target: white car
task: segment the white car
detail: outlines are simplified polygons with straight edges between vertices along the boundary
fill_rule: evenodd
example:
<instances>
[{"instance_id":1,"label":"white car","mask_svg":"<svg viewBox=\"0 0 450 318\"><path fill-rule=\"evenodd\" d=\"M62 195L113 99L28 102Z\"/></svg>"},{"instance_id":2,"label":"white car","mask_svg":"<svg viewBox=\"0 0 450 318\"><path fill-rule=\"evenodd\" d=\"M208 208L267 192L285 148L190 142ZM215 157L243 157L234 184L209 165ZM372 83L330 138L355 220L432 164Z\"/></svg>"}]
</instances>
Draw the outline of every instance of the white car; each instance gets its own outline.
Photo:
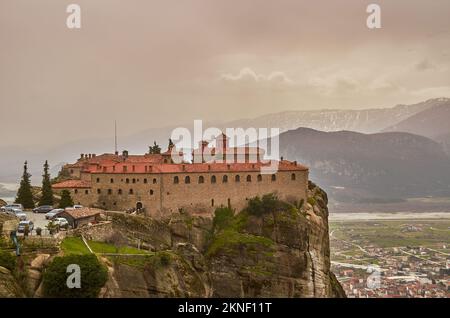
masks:
<instances>
[{"instance_id":1,"label":"white car","mask_svg":"<svg viewBox=\"0 0 450 318\"><path fill-rule=\"evenodd\" d=\"M65 228L63 227L68 227L69 224L68 221L64 218L57 217L59 218L54 218L52 221L54 225L60 225L58 226Z\"/></svg>"},{"instance_id":2,"label":"white car","mask_svg":"<svg viewBox=\"0 0 450 318\"><path fill-rule=\"evenodd\" d=\"M55 215L65 210L63 209L54 209L49 212L45 214L45 218L49 220L53 219Z\"/></svg>"},{"instance_id":3,"label":"white car","mask_svg":"<svg viewBox=\"0 0 450 318\"><path fill-rule=\"evenodd\" d=\"M84 207L81 205L74 205L73 208L76 209L81 209Z\"/></svg>"},{"instance_id":4,"label":"white car","mask_svg":"<svg viewBox=\"0 0 450 318\"><path fill-rule=\"evenodd\" d=\"M3 206L0 209L3 212L11 211L9 210L16 209L23 210L23 205L21 204L13 203L15 204L11 204Z\"/></svg>"},{"instance_id":5,"label":"white car","mask_svg":"<svg viewBox=\"0 0 450 318\"><path fill-rule=\"evenodd\" d=\"M11 214L17 217L18 219L19 217L19 220L23 221L27 220L27 214L20 209L15 208L14 207L10 213Z\"/></svg>"}]
</instances>

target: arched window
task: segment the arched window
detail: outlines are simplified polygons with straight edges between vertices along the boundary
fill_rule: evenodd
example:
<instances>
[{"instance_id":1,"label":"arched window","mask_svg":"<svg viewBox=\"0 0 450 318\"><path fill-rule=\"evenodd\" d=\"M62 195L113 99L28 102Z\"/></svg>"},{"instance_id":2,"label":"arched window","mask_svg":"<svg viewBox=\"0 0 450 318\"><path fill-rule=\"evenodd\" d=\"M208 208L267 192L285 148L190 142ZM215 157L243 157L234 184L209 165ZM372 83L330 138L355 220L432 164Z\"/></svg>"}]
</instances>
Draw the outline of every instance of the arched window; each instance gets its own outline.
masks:
<instances>
[{"instance_id":1,"label":"arched window","mask_svg":"<svg viewBox=\"0 0 450 318\"><path fill-rule=\"evenodd\" d=\"M153 184L156 184L157 182L156 178L153 179Z\"/></svg>"},{"instance_id":2,"label":"arched window","mask_svg":"<svg viewBox=\"0 0 450 318\"><path fill-rule=\"evenodd\" d=\"M251 182L252 180L251 175L247 175L246 180L247 182Z\"/></svg>"},{"instance_id":3,"label":"arched window","mask_svg":"<svg viewBox=\"0 0 450 318\"><path fill-rule=\"evenodd\" d=\"M276 181L276 175L274 174L272 174L271 179L272 181Z\"/></svg>"},{"instance_id":4,"label":"arched window","mask_svg":"<svg viewBox=\"0 0 450 318\"><path fill-rule=\"evenodd\" d=\"M88 195L89 193L89 191L87 190L85 190L85 195Z\"/></svg>"},{"instance_id":5,"label":"arched window","mask_svg":"<svg viewBox=\"0 0 450 318\"><path fill-rule=\"evenodd\" d=\"M133 184L136 183L136 179L133 178L132 181Z\"/></svg>"},{"instance_id":6,"label":"arched window","mask_svg":"<svg viewBox=\"0 0 450 318\"><path fill-rule=\"evenodd\" d=\"M204 183L204 177L203 176L199 176L198 181L199 185L200 184Z\"/></svg>"},{"instance_id":7,"label":"arched window","mask_svg":"<svg viewBox=\"0 0 450 318\"><path fill-rule=\"evenodd\" d=\"M97 178L96 181L98 184L100 182L100 178Z\"/></svg>"},{"instance_id":8,"label":"arched window","mask_svg":"<svg viewBox=\"0 0 450 318\"><path fill-rule=\"evenodd\" d=\"M118 189L118 194L121 195L122 195L122 189Z\"/></svg>"},{"instance_id":9,"label":"arched window","mask_svg":"<svg viewBox=\"0 0 450 318\"><path fill-rule=\"evenodd\" d=\"M76 195L78 193L78 189L75 189L74 192Z\"/></svg>"},{"instance_id":10,"label":"arched window","mask_svg":"<svg viewBox=\"0 0 450 318\"><path fill-rule=\"evenodd\" d=\"M292 181L296 180L296 176L295 173L292 173L291 176L291 180L294 180Z\"/></svg>"},{"instance_id":11,"label":"arched window","mask_svg":"<svg viewBox=\"0 0 450 318\"><path fill-rule=\"evenodd\" d=\"M108 189L108 195L111 195L112 193L112 189Z\"/></svg>"},{"instance_id":12,"label":"arched window","mask_svg":"<svg viewBox=\"0 0 450 318\"><path fill-rule=\"evenodd\" d=\"M191 177L187 176L185 178L185 184L190 184L190 178Z\"/></svg>"},{"instance_id":13,"label":"arched window","mask_svg":"<svg viewBox=\"0 0 450 318\"><path fill-rule=\"evenodd\" d=\"M222 182L225 183L229 182L228 181L228 176L226 175L225 174L222 178Z\"/></svg>"},{"instance_id":14,"label":"arched window","mask_svg":"<svg viewBox=\"0 0 450 318\"><path fill-rule=\"evenodd\" d=\"M216 176L213 175L211 178L211 183L216 183Z\"/></svg>"},{"instance_id":15,"label":"arched window","mask_svg":"<svg viewBox=\"0 0 450 318\"><path fill-rule=\"evenodd\" d=\"M127 184L131 181L127 178L126 181Z\"/></svg>"},{"instance_id":16,"label":"arched window","mask_svg":"<svg viewBox=\"0 0 450 318\"><path fill-rule=\"evenodd\" d=\"M261 182L262 180L262 175L260 174L258 174L257 179L258 182Z\"/></svg>"},{"instance_id":17,"label":"arched window","mask_svg":"<svg viewBox=\"0 0 450 318\"><path fill-rule=\"evenodd\" d=\"M112 177L110 180L110 183L114 183L114 179Z\"/></svg>"},{"instance_id":18,"label":"arched window","mask_svg":"<svg viewBox=\"0 0 450 318\"><path fill-rule=\"evenodd\" d=\"M133 189L130 189L129 192L130 196L131 195L134 193Z\"/></svg>"},{"instance_id":19,"label":"arched window","mask_svg":"<svg viewBox=\"0 0 450 318\"><path fill-rule=\"evenodd\" d=\"M153 195L154 193L154 191L152 190L150 190L150 195Z\"/></svg>"},{"instance_id":20,"label":"arched window","mask_svg":"<svg viewBox=\"0 0 450 318\"><path fill-rule=\"evenodd\" d=\"M241 176L237 175L235 177L235 182L240 182L240 177Z\"/></svg>"},{"instance_id":21,"label":"arched window","mask_svg":"<svg viewBox=\"0 0 450 318\"><path fill-rule=\"evenodd\" d=\"M174 178L174 184L178 184L179 182L179 178L180 177L176 176Z\"/></svg>"},{"instance_id":22,"label":"arched window","mask_svg":"<svg viewBox=\"0 0 450 318\"><path fill-rule=\"evenodd\" d=\"M101 189L97 189L97 194L101 194Z\"/></svg>"},{"instance_id":23,"label":"arched window","mask_svg":"<svg viewBox=\"0 0 450 318\"><path fill-rule=\"evenodd\" d=\"M148 184L146 183L148 182L146 178L143 179L144 184Z\"/></svg>"}]
</instances>

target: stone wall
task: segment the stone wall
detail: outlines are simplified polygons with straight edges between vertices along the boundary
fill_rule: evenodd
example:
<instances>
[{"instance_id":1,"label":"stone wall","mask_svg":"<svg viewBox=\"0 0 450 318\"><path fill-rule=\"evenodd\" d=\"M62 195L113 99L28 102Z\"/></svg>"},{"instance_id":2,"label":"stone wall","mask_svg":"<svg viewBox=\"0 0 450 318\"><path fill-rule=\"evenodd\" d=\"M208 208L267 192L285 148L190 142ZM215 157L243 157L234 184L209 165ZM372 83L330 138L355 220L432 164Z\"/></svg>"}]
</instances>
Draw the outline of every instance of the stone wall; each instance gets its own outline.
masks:
<instances>
[{"instance_id":1,"label":"stone wall","mask_svg":"<svg viewBox=\"0 0 450 318\"><path fill-rule=\"evenodd\" d=\"M105 241L109 238L111 237L114 232L112 224L112 222L105 222L103 223L95 224L91 226L88 226L76 229L71 232L72 235L76 236L83 235L86 239L90 240L99 241Z\"/></svg>"}]
</instances>

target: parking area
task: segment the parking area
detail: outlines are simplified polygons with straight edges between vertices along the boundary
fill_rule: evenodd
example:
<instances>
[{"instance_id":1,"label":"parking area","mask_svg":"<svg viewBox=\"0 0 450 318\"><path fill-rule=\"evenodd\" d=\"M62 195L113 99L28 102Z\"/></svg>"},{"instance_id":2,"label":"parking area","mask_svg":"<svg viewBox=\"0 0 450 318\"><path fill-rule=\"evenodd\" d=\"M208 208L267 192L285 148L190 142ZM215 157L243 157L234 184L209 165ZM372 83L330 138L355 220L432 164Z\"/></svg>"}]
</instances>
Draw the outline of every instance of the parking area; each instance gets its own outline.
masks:
<instances>
[{"instance_id":1,"label":"parking area","mask_svg":"<svg viewBox=\"0 0 450 318\"><path fill-rule=\"evenodd\" d=\"M47 225L49 221L45 219L45 213L34 213L30 211L25 211L25 212L27 215L27 220L29 220L33 221L35 229L39 227L43 229L43 230L46 229L46 225Z\"/></svg>"}]
</instances>

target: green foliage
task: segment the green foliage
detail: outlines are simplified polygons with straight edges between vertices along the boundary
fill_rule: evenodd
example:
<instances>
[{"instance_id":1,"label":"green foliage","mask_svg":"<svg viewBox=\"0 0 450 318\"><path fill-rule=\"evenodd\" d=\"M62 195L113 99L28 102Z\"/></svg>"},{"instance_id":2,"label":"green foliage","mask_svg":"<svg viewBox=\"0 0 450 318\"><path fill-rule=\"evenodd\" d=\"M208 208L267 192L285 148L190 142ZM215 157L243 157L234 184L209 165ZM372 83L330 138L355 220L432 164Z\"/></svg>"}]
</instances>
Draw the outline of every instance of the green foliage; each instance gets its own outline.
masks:
<instances>
[{"instance_id":1,"label":"green foliage","mask_svg":"<svg viewBox=\"0 0 450 318\"><path fill-rule=\"evenodd\" d=\"M44 168L43 178L42 183L42 194L41 198L39 202L39 205L48 205L53 206L54 202L53 201L53 192L50 178L48 161L45 161Z\"/></svg>"},{"instance_id":2,"label":"green foliage","mask_svg":"<svg viewBox=\"0 0 450 318\"><path fill-rule=\"evenodd\" d=\"M70 207L74 205L74 203L71 197L69 190L62 190L61 194L61 198L59 206L59 208L65 208Z\"/></svg>"},{"instance_id":3,"label":"green foliage","mask_svg":"<svg viewBox=\"0 0 450 318\"><path fill-rule=\"evenodd\" d=\"M64 255L76 254L77 255L89 254L90 253L88 249L80 237L68 237L63 240L61 244L61 248L64 253Z\"/></svg>"},{"instance_id":4,"label":"green foliage","mask_svg":"<svg viewBox=\"0 0 450 318\"><path fill-rule=\"evenodd\" d=\"M100 263L95 255L90 254L88 255L71 255L55 258L45 271L43 275L43 292L46 297L67 298L93 298L97 297L100 290L105 284L107 280L107 269ZM67 279L72 273L67 273L67 267L71 264L76 264L80 266L81 274L81 288L69 288L67 285Z\"/></svg>"},{"instance_id":5,"label":"green foliage","mask_svg":"<svg viewBox=\"0 0 450 318\"><path fill-rule=\"evenodd\" d=\"M263 197L261 198L257 196L249 200L248 205L246 209L250 215L261 216L265 214L272 213L278 210L286 210L290 206L287 202L280 201L276 195L272 193L261 196Z\"/></svg>"},{"instance_id":6,"label":"green foliage","mask_svg":"<svg viewBox=\"0 0 450 318\"><path fill-rule=\"evenodd\" d=\"M161 266L165 267L169 266L171 262L171 258L169 254L167 253L160 253L160 255L159 257Z\"/></svg>"},{"instance_id":7,"label":"green foliage","mask_svg":"<svg viewBox=\"0 0 450 318\"><path fill-rule=\"evenodd\" d=\"M215 210L215 212L213 222L213 226L215 230L220 230L230 225L230 224L233 219L234 213L232 209L227 207L220 207Z\"/></svg>"},{"instance_id":8,"label":"green foliage","mask_svg":"<svg viewBox=\"0 0 450 318\"><path fill-rule=\"evenodd\" d=\"M154 140L154 145L153 146L149 146L149 154L159 154L161 153L161 149L159 145Z\"/></svg>"},{"instance_id":9,"label":"green foliage","mask_svg":"<svg viewBox=\"0 0 450 318\"><path fill-rule=\"evenodd\" d=\"M6 251L4 251L0 250L0 266L6 268L11 271L14 271L16 267L16 256Z\"/></svg>"},{"instance_id":10,"label":"green foliage","mask_svg":"<svg viewBox=\"0 0 450 318\"><path fill-rule=\"evenodd\" d=\"M30 180L31 174L28 173L27 166L27 161L25 161L24 166L22 178L20 184L20 185L15 202L18 203L22 204L25 209L30 209L34 208L34 204L33 197L31 189L31 182Z\"/></svg>"},{"instance_id":11,"label":"green foliage","mask_svg":"<svg viewBox=\"0 0 450 318\"><path fill-rule=\"evenodd\" d=\"M316 203L316 199L313 197L308 197L307 202L312 206L314 206Z\"/></svg>"}]
</instances>

